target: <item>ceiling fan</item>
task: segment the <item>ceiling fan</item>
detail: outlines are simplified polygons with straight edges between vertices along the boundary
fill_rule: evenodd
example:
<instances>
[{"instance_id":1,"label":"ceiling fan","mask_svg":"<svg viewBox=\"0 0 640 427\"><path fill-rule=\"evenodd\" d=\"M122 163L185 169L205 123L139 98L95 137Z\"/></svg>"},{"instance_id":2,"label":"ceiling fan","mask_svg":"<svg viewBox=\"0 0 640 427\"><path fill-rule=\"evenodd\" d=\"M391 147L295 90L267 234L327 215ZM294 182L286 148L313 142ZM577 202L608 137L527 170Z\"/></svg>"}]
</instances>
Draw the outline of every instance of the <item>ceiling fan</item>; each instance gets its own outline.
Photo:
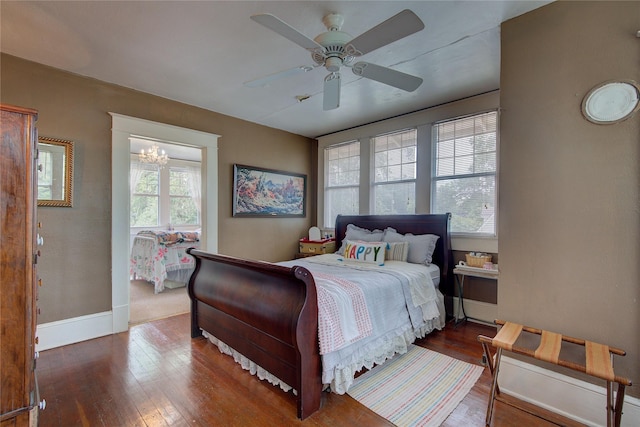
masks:
<instances>
[{"instance_id":1,"label":"ceiling fan","mask_svg":"<svg viewBox=\"0 0 640 427\"><path fill-rule=\"evenodd\" d=\"M263 86L274 80L309 71L323 65L330 73L324 78L323 103L324 110L330 110L340 107L340 67L349 67L354 74L410 92L418 88L422 82L422 78L411 75L389 68L366 62L351 63L358 57L424 29L424 24L418 16L410 10L406 9L354 38L341 30L345 18L339 14L329 14L322 19L328 31L311 39L272 14L260 14L251 16L252 20L279 34L309 51L314 62L315 66L300 66L244 83L249 87Z\"/></svg>"}]
</instances>

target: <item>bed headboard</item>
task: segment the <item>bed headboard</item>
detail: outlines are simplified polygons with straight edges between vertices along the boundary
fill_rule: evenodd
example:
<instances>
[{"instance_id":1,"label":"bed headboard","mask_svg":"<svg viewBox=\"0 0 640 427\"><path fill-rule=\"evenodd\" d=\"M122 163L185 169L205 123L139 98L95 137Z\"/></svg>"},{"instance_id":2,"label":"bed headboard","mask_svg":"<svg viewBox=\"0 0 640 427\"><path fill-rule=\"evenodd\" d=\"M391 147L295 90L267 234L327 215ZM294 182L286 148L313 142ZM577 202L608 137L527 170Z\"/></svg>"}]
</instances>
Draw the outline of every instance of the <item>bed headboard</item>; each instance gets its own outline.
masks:
<instances>
[{"instance_id":1,"label":"bed headboard","mask_svg":"<svg viewBox=\"0 0 640 427\"><path fill-rule=\"evenodd\" d=\"M394 228L400 234L412 233L416 235L423 234L432 234L440 236L433 254L433 263L441 267L441 276L440 289L445 296L446 311L449 317L453 312L453 295L454 289L453 268L454 264L451 247L450 225L451 213L445 214L385 215L338 215L336 219L335 231L336 249L339 249L346 234L347 224L353 224L359 227L371 230L383 230L388 227Z\"/></svg>"}]
</instances>

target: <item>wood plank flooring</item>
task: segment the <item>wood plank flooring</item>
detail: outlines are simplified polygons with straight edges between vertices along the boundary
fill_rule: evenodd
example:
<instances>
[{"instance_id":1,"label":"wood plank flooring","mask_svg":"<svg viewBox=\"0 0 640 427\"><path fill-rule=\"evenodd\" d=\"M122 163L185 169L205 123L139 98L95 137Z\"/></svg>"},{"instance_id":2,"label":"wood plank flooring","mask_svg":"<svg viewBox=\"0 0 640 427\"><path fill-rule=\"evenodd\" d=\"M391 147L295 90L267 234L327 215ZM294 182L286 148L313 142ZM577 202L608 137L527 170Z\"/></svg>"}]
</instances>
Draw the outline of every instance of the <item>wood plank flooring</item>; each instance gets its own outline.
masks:
<instances>
[{"instance_id":1,"label":"wood plank flooring","mask_svg":"<svg viewBox=\"0 0 640 427\"><path fill-rule=\"evenodd\" d=\"M303 422L297 420L293 396L247 373L228 356L221 354L216 347L203 338L190 339L189 315L185 314L134 326L127 332L41 352L36 366L41 398L47 399L46 409L40 413L40 426L296 426L393 426L389 422L360 404L349 396L323 393L321 409ZM419 345L468 362L480 364L482 352L480 344L475 340L478 334L495 335L495 328L467 322L454 329L451 325L418 341ZM471 391L443 424L448 427L484 426L491 374L486 370ZM497 401L494 413L493 427L518 426L549 426L553 424ZM578 425L558 417L559 425Z\"/></svg>"}]
</instances>

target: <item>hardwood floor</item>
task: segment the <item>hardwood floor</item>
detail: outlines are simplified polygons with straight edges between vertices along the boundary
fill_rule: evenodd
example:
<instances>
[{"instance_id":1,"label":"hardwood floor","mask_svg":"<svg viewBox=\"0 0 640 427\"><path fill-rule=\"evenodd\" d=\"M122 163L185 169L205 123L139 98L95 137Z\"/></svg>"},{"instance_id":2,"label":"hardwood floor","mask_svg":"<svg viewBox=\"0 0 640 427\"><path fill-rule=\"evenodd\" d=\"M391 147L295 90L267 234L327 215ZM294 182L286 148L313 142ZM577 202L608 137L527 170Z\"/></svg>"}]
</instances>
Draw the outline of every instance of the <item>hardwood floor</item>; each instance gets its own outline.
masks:
<instances>
[{"instance_id":1,"label":"hardwood floor","mask_svg":"<svg viewBox=\"0 0 640 427\"><path fill-rule=\"evenodd\" d=\"M221 354L216 347L203 338L191 339L188 313L131 327L130 331L42 352L38 360L37 373L41 398L47 399L46 409L40 413L40 426L287 426L291 425L322 426L393 426L389 422L346 395L323 393L321 409L303 422L297 420L293 396L247 373L228 356ZM466 322L455 329L450 325L416 343L422 346L471 363L480 364L482 351L476 337L480 334L494 336L495 328ZM490 373L486 370L471 391L445 422L443 426L483 426L490 384ZM492 426L547 426L554 425L497 401ZM576 425L560 419L560 425Z\"/></svg>"}]
</instances>

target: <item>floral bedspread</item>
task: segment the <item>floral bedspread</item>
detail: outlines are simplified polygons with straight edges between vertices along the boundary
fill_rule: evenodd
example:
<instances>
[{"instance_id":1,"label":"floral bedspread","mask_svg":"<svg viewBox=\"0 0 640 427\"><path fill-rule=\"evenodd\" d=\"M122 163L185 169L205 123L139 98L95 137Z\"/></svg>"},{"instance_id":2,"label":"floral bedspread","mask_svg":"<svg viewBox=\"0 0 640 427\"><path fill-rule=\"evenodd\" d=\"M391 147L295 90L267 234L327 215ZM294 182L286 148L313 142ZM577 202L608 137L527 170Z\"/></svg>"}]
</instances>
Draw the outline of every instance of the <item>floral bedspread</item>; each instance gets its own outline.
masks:
<instances>
[{"instance_id":1,"label":"floral bedspread","mask_svg":"<svg viewBox=\"0 0 640 427\"><path fill-rule=\"evenodd\" d=\"M134 239L130 259L130 276L149 281L154 283L154 294L164 291L164 283L168 272L195 268L195 259L186 253L187 249L193 247L199 248L199 240L196 233L188 233L188 238L180 237L183 232L177 232L170 236L165 234L158 236L153 234L157 232L141 232Z\"/></svg>"}]
</instances>

